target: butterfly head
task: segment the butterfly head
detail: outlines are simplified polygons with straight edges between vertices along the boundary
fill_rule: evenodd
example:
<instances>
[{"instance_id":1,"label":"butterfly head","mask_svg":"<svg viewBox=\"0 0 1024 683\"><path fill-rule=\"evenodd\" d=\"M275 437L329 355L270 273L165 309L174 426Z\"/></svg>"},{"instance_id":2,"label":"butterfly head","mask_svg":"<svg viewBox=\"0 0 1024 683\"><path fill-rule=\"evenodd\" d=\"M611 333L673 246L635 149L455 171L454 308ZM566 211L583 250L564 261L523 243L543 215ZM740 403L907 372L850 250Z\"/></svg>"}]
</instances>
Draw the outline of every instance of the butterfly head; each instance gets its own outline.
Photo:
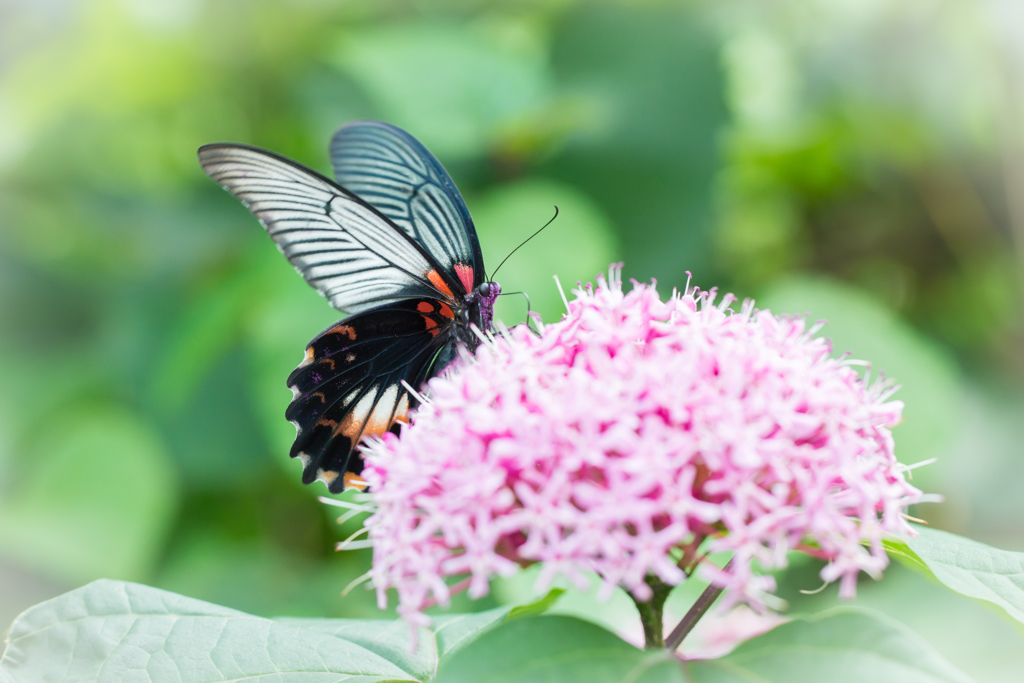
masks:
<instances>
[{"instance_id":1,"label":"butterfly head","mask_svg":"<svg viewBox=\"0 0 1024 683\"><path fill-rule=\"evenodd\" d=\"M466 306L462 311L462 323L466 332L466 335L460 335L471 349L475 349L477 342L476 336L469 331L469 324L475 325L479 330L486 332L491 329L494 316L494 304L501 290L500 285L496 282L484 282L479 285L469 294L465 296Z\"/></svg>"},{"instance_id":2,"label":"butterfly head","mask_svg":"<svg viewBox=\"0 0 1024 683\"><path fill-rule=\"evenodd\" d=\"M476 288L475 292L478 298L481 323L481 329L485 330L489 330L493 322L494 305L501 291L500 285L496 282L484 282Z\"/></svg>"}]
</instances>

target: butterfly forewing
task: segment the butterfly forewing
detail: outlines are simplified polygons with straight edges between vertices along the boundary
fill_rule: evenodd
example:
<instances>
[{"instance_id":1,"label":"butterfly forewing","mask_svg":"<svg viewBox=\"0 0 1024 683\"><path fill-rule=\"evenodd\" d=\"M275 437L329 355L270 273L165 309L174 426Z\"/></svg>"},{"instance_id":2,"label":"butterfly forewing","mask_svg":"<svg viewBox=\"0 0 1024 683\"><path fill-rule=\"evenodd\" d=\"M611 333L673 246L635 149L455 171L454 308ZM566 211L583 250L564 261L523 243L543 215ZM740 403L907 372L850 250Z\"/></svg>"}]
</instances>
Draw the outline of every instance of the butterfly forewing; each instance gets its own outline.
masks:
<instances>
[{"instance_id":1,"label":"butterfly forewing","mask_svg":"<svg viewBox=\"0 0 1024 683\"><path fill-rule=\"evenodd\" d=\"M215 144L202 147L199 152L200 162L207 174L240 200L261 222L280 249L304 278L341 311L360 312L385 301L413 297L451 297L452 277L438 274L443 268L429 253L378 211L350 192L311 170L270 152L238 144Z\"/></svg>"},{"instance_id":2,"label":"butterfly forewing","mask_svg":"<svg viewBox=\"0 0 1024 683\"><path fill-rule=\"evenodd\" d=\"M424 298L397 302L349 317L333 326L314 339L307 348L305 360L288 379L294 398L286 413L298 430L291 454L303 461L303 480L306 484L320 478L332 492L340 491L353 480L346 473L358 474L362 469L362 458L352 452L361 437L382 434L405 420L412 401L402 381L415 388L451 359L455 347L452 339L453 315L447 303L439 299Z\"/></svg>"},{"instance_id":3,"label":"butterfly forewing","mask_svg":"<svg viewBox=\"0 0 1024 683\"><path fill-rule=\"evenodd\" d=\"M345 125L333 137L330 150L337 182L379 210L410 236L424 246L441 265L449 277L459 283L462 295L470 292L484 280L484 272L480 247L469 211L450 177L438 160L408 133L386 123L367 121Z\"/></svg>"}]
</instances>

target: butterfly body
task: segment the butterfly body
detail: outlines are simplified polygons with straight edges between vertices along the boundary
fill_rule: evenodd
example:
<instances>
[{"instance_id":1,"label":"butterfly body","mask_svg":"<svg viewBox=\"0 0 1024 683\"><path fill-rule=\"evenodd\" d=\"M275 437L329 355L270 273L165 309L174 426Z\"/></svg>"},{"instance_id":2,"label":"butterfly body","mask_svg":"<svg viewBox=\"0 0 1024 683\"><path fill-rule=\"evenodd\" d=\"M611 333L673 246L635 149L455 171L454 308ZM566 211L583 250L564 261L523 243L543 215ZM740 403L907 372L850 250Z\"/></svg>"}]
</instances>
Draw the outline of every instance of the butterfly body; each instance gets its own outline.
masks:
<instances>
[{"instance_id":1,"label":"butterfly body","mask_svg":"<svg viewBox=\"0 0 1024 683\"><path fill-rule=\"evenodd\" d=\"M440 163L410 134L381 122L358 122L341 127L330 144L337 183L295 162L262 149L232 143L205 145L198 151L202 169L252 211L296 270L335 307L351 314L320 334L307 347L304 359L287 380L294 397L285 414L298 431L290 454L303 462L303 482L323 481L333 493L350 486L361 488L362 457L355 450L361 438L397 429L416 402L410 391L437 374L456 358L460 345L474 351L479 342L478 332L490 331L499 284L487 281L475 228L461 195Z\"/></svg>"}]
</instances>

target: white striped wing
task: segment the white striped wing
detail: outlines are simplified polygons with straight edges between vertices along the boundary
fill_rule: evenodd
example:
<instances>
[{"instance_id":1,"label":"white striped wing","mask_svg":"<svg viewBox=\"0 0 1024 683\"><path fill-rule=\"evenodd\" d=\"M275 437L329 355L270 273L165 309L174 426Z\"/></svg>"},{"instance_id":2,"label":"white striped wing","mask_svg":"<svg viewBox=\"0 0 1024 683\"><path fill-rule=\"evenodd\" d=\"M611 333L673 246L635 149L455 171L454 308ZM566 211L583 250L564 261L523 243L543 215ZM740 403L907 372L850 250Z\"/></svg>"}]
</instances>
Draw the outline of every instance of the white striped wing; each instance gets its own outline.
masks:
<instances>
[{"instance_id":1,"label":"white striped wing","mask_svg":"<svg viewBox=\"0 0 1024 683\"><path fill-rule=\"evenodd\" d=\"M311 170L271 152L239 144L211 144L199 148L199 160L205 172L246 206L259 220L280 249L301 275L339 310L351 313L363 311L386 300L422 296L444 296L430 283L431 273L439 266L404 233L372 207L350 192Z\"/></svg>"},{"instance_id":2,"label":"white striped wing","mask_svg":"<svg viewBox=\"0 0 1024 683\"><path fill-rule=\"evenodd\" d=\"M412 136L398 128L382 122L362 121L345 125L333 136L330 151L337 182L376 208L426 248L447 272L451 279L459 281L467 291L484 280L482 258L473 222L462 198L450 177L438 160ZM471 267L475 282L466 288L465 266Z\"/></svg>"}]
</instances>

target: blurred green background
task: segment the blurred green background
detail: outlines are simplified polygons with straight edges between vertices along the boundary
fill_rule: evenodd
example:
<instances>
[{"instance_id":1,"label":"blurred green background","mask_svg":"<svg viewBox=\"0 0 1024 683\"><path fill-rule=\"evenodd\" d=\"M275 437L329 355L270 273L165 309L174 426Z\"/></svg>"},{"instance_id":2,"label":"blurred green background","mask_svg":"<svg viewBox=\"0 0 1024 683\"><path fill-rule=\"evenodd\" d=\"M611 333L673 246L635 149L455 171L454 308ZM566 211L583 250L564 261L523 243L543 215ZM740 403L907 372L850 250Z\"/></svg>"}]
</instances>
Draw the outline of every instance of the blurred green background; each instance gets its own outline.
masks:
<instances>
[{"instance_id":1,"label":"blurred green background","mask_svg":"<svg viewBox=\"0 0 1024 683\"><path fill-rule=\"evenodd\" d=\"M907 419L895 432L901 461L940 460L915 472L915 483L948 499L915 511L937 526L1006 548L1024 550L1024 324L1024 8L1012 0L723 0L700 2L544 0L372 0L275 2L207 0L0 1L0 623L35 602L99 577L130 579L265 615L378 616L371 592L338 593L370 564L366 551L336 555L332 546L359 523L339 527L286 455L294 432L282 415L291 395L283 383L311 337L340 316L297 276L249 214L201 173L194 152L202 143L227 140L264 146L326 172L328 138L343 122L379 118L407 128L442 160L467 198L491 267L561 207L559 220L508 262L499 277L505 291L525 289L547 321L558 319L562 305L550 276L572 285L623 259L626 278L657 279L664 294L687 281L727 289L775 311L829 319L824 335L902 383ZM1020 635L996 614L894 568L881 585L863 581L861 599L905 620L981 681L1017 680L1024 665ZM794 611L832 604L835 588L811 600L796 591L817 586L814 563L803 563L779 578ZM498 314L509 323L523 319L523 299L507 297Z\"/></svg>"}]
</instances>

